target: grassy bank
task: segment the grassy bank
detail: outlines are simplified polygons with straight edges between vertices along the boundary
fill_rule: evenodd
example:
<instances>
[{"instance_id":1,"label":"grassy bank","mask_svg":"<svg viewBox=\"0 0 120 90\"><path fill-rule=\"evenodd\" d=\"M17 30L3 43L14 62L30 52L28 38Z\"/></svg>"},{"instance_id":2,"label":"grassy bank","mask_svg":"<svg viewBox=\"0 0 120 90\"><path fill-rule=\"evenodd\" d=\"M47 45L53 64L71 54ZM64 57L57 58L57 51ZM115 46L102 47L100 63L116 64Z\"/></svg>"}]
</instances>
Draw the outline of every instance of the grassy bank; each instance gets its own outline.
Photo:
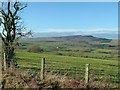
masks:
<instances>
[{"instance_id":1,"label":"grassy bank","mask_svg":"<svg viewBox=\"0 0 120 90\"><path fill-rule=\"evenodd\" d=\"M19 52L16 53L18 59L17 63L18 62L19 67L25 70L32 70L34 72L40 72L41 62L41 58L46 58L46 72L47 72L58 75L65 75L69 77L70 78L74 78L76 76L80 76L82 80L83 78L84 80L85 64L90 64L90 76L91 80L93 80L93 76L95 81L107 82L112 84L113 86L117 86L118 82L118 61L114 60L97 59L89 58L73 57L66 56L54 55L47 54L41 53L32 53L19 51Z\"/></svg>"}]
</instances>

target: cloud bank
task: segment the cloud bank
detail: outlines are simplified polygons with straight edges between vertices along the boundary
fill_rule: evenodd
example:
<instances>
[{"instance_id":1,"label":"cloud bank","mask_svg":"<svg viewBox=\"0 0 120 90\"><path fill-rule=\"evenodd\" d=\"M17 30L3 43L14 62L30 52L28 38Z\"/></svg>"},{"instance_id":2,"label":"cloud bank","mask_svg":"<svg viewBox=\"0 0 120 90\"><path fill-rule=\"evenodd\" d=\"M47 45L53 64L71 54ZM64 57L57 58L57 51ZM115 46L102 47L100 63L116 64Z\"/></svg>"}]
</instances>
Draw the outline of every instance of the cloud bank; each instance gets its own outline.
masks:
<instances>
[{"instance_id":1,"label":"cloud bank","mask_svg":"<svg viewBox=\"0 0 120 90\"><path fill-rule=\"evenodd\" d=\"M79 35L91 35L102 38L117 39L118 39L118 29L114 28L112 29L53 29L39 30L38 32L34 32L33 37L55 37L64 36Z\"/></svg>"}]
</instances>

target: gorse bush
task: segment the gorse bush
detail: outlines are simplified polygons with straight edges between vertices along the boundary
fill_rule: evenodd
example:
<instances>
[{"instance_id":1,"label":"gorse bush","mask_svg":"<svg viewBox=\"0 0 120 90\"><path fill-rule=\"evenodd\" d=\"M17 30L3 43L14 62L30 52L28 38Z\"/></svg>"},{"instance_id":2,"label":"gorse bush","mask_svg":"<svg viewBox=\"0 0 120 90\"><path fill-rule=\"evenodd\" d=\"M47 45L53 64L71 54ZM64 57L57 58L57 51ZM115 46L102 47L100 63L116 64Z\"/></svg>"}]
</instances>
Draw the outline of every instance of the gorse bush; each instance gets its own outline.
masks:
<instances>
[{"instance_id":1,"label":"gorse bush","mask_svg":"<svg viewBox=\"0 0 120 90\"><path fill-rule=\"evenodd\" d=\"M32 46L29 46L27 51L29 52L40 53L38 52L43 52L44 50L38 46L36 45Z\"/></svg>"}]
</instances>

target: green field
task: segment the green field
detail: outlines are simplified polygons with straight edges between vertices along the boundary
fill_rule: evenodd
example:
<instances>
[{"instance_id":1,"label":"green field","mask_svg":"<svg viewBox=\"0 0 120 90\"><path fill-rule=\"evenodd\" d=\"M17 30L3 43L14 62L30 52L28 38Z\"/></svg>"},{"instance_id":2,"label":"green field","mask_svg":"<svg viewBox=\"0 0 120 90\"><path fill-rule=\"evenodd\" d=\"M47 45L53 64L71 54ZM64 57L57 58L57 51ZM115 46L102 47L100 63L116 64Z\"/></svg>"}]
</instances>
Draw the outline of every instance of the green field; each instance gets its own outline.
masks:
<instances>
[{"instance_id":1,"label":"green field","mask_svg":"<svg viewBox=\"0 0 120 90\"><path fill-rule=\"evenodd\" d=\"M76 37L76 41L71 41L63 40L66 38L62 38L63 41L59 41L59 37L58 39L54 38L50 39L49 38L45 39L40 39L36 38L38 39L24 39L20 41L20 46L16 51L17 62L19 67L24 70L30 70L34 73L40 73L41 65L41 59L43 58L47 59L45 61L45 66L46 74L53 74L59 76L66 76L69 78L75 78L79 76L82 80L84 80L85 72L85 66L86 64L90 64L90 81L96 82L98 81L104 83L111 84L113 88L114 87L118 87L117 86L119 82L118 77L118 50L117 41L107 41L107 42L103 40L98 41L94 41L94 39L90 41L79 41ZM40 47L41 50L42 48L42 52L36 52L36 53L33 51L28 52L32 45L34 48L32 47L33 50L36 47Z\"/></svg>"},{"instance_id":2,"label":"green field","mask_svg":"<svg viewBox=\"0 0 120 90\"><path fill-rule=\"evenodd\" d=\"M30 70L37 71L35 72L40 72L41 60L41 58L45 57L46 59L46 72L49 71L54 71L51 73L57 73L57 75L65 75L66 73L66 76L71 77L76 77L74 76L78 75L83 79L84 79L85 65L86 64L90 64L91 72L90 70L91 77L91 79L93 74L95 78L95 80L99 80L103 81L105 78L106 80L108 76L110 80L111 81L106 81L112 83L113 85L117 85L118 83L118 61L109 60L95 59L86 58L76 57L62 56L56 55L40 54L36 53L22 52L18 52L15 54L19 57L18 62L18 63L20 67L21 68L25 70L29 69Z\"/></svg>"}]
</instances>

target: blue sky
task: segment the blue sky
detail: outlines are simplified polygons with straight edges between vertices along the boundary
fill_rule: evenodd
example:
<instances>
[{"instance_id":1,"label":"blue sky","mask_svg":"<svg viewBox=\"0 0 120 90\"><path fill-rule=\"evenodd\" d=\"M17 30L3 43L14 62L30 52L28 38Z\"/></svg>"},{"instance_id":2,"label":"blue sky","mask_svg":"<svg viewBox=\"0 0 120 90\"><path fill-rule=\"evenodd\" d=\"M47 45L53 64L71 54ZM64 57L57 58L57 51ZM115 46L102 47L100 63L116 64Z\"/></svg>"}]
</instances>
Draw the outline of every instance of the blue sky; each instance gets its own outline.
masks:
<instances>
[{"instance_id":1,"label":"blue sky","mask_svg":"<svg viewBox=\"0 0 120 90\"><path fill-rule=\"evenodd\" d=\"M118 18L118 6L117 2L73 2L50 2L30 2L32 3L28 3L28 7L26 8L22 14L22 17L25 24L27 28L32 30L32 31L43 37L50 36L56 36L75 35L92 35L100 37L111 38L117 38Z\"/></svg>"}]
</instances>

